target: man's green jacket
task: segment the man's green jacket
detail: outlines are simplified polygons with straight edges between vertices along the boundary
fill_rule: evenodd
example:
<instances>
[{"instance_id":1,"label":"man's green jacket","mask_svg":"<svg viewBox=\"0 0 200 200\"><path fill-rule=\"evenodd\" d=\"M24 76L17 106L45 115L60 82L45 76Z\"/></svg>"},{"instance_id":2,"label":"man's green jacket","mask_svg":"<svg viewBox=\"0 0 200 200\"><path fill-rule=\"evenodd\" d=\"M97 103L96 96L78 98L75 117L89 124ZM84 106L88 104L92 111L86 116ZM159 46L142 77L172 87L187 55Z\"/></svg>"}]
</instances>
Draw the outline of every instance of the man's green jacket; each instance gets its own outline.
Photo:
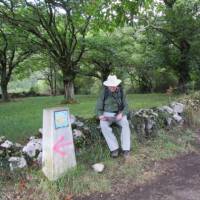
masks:
<instances>
[{"instance_id":1,"label":"man's green jacket","mask_svg":"<svg viewBox=\"0 0 200 200\"><path fill-rule=\"evenodd\" d=\"M97 116L99 116L103 115L103 112L113 112L117 113L121 112L124 114L122 115L127 115L129 111L128 108L128 104L125 95L121 93L119 88L114 92L112 92L107 89L108 91L108 93L105 99L105 87L104 87L101 92L96 104L96 108L95 111ZM121 110L119 110L119 107L117 101L122 101L123 107L123 109Z\"/></svg>"}]
</instances>

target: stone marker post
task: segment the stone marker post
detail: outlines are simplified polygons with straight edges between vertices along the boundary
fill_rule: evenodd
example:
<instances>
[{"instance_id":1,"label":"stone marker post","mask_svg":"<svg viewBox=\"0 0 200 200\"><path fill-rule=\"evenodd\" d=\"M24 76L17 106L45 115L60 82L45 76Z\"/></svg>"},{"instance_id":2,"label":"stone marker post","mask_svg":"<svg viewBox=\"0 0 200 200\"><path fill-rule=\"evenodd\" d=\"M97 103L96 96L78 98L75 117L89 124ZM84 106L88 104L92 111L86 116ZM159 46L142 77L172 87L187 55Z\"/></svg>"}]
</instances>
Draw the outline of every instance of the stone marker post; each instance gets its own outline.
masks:
<instances>
[{"instance_id":1,"label":"stone marker post","mask_svg":"<svg viewBox=\"0 0 200 200\"><path fill-rule=\"evenodd\" d=\"M65 107L61 107L57 108L43 109L43 127L42 156L42 169L44 173L48 178L50 180L55 180L60 177L70 168L76 166L76 161L74 147L72 132L70 120L69 109Z\"/></svg>"}]
</instances>

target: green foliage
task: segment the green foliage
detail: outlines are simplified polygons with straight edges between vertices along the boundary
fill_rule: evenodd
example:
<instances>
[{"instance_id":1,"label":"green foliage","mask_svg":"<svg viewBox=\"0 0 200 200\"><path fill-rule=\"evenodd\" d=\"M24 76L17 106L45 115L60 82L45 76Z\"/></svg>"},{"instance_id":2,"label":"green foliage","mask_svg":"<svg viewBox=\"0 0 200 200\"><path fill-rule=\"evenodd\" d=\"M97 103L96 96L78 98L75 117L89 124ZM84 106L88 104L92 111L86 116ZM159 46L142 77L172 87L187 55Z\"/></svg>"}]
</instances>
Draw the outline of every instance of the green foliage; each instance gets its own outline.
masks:
<instances>
[{"instance_id":1,"label":"green foliage","mask_svg":"<svg viewBox=\"0 0 200 200\"><path fill-rule=\"evenodd\" d=\"M169 68L174 70L175 74L178 78L178 85L180 90L186 90L185 86L190 79L191 79L190 74L193 70L194 62L198 62L198 56L197 39L200 37L199 30L200 21L198 15L198 5L199 1L173 1L173 3L170 7L165 0L165 4L162 2L152 4L152 8L157 11L152 14L152 11L146 13L147 20L149 25L148 34L154 34L156 30L156 33L153 42L157 38L160 43L160 45L154 48L159 55L163 58L163 63L165 68ZM151 19L147 14L151 15ZM197 51L195 52L194 47Z\"/></svg>"},{"instance_id":2,"label":"green foliage","mask_svg":"<svg viewBox=\"0 0 200 200\"><path fill-rule=\"evenodd\" d=\"M54 62L58 64L63 75L65 98L70 101L74 99L74 87L73 83L78 71L77 66L80 61L85 50L85 37L90 26L89 25L101 6L101 1L95 1L91 0L85 1L42 1L32 2L28 1L16 2L7 3L6 1L2 0L2 4L0 6L0 16L7 22L16 27L20 27L25 31L32 34L36 38L35 42L43 49L49 53Z\"/></svg>"},{"instance_id":3,"label":"green foliage","mask_svg":"<svg viewBox=\"0 0 200 200\"><path fill-rule=\"evenodd\" d=\"M176 87L178 82L177 79L176 75L171 71L167 70L164 68L165 69L156 70L153 77L153 91L156 92L166 92L169 87L175 88Z\"/></svg>"},{"instance_id":4,"label":"green foliage","mask_svg":"<svg viewBox=\"0 0 200 200\"><path fill-rule=\"evenodd\" d=\"M123 27L125 23L126 24L132 24L134 19L134 16L138 14L140 10L141 7L149 7L153 0L133 0L135 1L129 0L121 0L117 1L108 0L104 1L101 1L101 6L99 10L99 12L94 19L94 25L93 29L96 33L99 29L112 32L115 28L120 26Z\"/></svg>"},{"instance_id":5,"label":"green foliage","mask_svg":"<svg viewBox=\"0 0 200 200\"><path fill-rule=\"evenodd\" d=\"M29 57L35 52L36 52L36 47L37 46L33 45L29 47L31 39L30 38L30 34L26 34L25 31L22 30L18 28L14 28L5 23L0 17L0 83L2 94L2 98L5 102L9 100L8 92L7 90L8 84L12 77L13 73L13 72L19 65L21 63Z\"/></svg>"},{"instance_id":6,"label":"green foliage","mask_svg":"<svg viewBox=\"0 0 200 200\"><path fill-rule=\"evenodd\" d=\"M173 1L155 1L149 0L133 1L129 0L121 1L74 1L69 1L65 2L60 0L55 2L38 2L34 5L32 2L7 4L1 5L0 16L8 22L22 30L24 41L31 40L31 45L27 42L27 46L32 46L32 44L36 44L42 47L41 51L47 50L51 58L62 68L61 73L66 74L62 77L67 80L75 79L77 74L91 76L104 80L109 73L115 73L122 79L129 79L132 85L132 91L145 92L157 91L162 92L171 86L179 88L181 84L185 84L192 79L196 88L199 84L199 51L200 47L198 42L200 38L199 29L200 25L198 0L192 1L181 0ZM30 60L21 64L16 72L18 76L24 78L36 68L46 68L48 62L44 55L39 54L33 56ZM79 77L76 80L76 86L75 90L80 93L89 93L89 89L81 88L79 86L82 81ZM68 7L74 12L68 12ZM33 33L26 35L26 31ZM9 9L13 5L15 9ZM8 18L8 16L14 16L14 18ZM14 39L10 37L10 42Z\"/></svg>"},{"instance_id":7,"label":"green foliage","mask_svg":"<svg viewBox=\"0 0 200 200\"><path fill-rule=\"evenodd\" d=\"M88 74L95 77L100 79L101 81L105 80L110 73L116 73L119 77L123 79L123 75L127 75L126 71L127 71L128 67L133 66L134 61L132 55L134 51L134 46L133 41L134 41L131 35L132 29L130 28L124 28L122 29L116 29L113 33L101 32L95 34L87 37L87 43L88 51L85 53L84 58L82 63L83 67L83 73Z\"/></svg>"},{"instance_id":8,"label":"green foliage","mask_svg":"<svg viewBox=\"0 0 200 200\"><path fill-rule=\"evenodd\" d=\"M186 106L186 110L184 114L185 118L185 123L189 126L197 130L200 125L200 121L198 117L196 117L200 115L200 92L198 91L199 92L194 92L188 95L187 95L182 99L181 100Z\"/></svg>"},{"instance_id":9,"label":"green foliage","mask_svg":"<svg viewBox=\"0 0 200 200\"><path fill-rule=\"evenodd\" d=\"M94 92L92 90L92 86L94 85L95 81L95 80L91 78L89 80L87 77L77 76L75 80L75 94L77 94L88 95L93 93L94 94Z\"/></svg>"},{"instance_id":10,"label":"green foliage","mask_svg":"<svg viewBox=\"0 0 200 200\"><path fill-rule=\"evenodd\" d=\"M30 76L33 72L43 70L48 67L48 60L49 58L44 54L40 53L32 55L29 59L26 60L22 63L19 66L15 71L15 74L14 74L17 79L23 80L25 78L30 77Z\"/></svg>"}]
</instances>

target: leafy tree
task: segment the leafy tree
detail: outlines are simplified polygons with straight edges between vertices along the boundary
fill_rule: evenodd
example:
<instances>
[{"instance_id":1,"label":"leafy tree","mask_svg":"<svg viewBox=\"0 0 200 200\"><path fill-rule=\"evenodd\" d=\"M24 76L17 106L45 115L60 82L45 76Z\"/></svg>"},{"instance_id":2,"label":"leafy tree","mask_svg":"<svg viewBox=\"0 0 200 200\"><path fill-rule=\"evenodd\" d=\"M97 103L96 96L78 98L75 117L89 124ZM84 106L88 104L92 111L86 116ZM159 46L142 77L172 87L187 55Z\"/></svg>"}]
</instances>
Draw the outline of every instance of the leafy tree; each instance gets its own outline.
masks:
<instances>
[{"instance_id":1,"label":"leafy tree","mask_svg":"<svg viewBox=\"0 0 200 200\"><path fill-rule=\"evenodd\" d=\"M117 1L109 0L105 0L107 1L103 1L100 12L98 15L97 21L95 21L97 29L101 28L102 30L107 31L111 31L115 30L116 27L124 27L125 24L131 25L135 22L135 18L141 10L141 8L147 7L151 4L153 0L115 0Z\"/></svg>"},{"instance_id":2,"label":"leafy tree","mask_svg":"<svg viewBox=\"0 0 200 200\"><path fill-rule=\"evenodd\" d=\"M60 88L60 83L63 87L63 82L59 80L63 78L62 77L60 70L57 65L47 52L40 50L42 51L38 51L38 53L33 55L26 60L22 63L20 63L18 67L15 71L13 75L16 76L14 77L21 80L25 79L35 73L36 75L37 73L37 80L41 80L45 81L45 82L49 88L50 93L53 97L54 96L58 93L58 89Z\"/></svg>"},{"instance_id":3,"label":"leafy tree","mask_svg":"<svg viewBox=\"0 0 200 200\"><path fill-rule=\"evenodd\" d=\"M10 80L14 69L18 67L20 63L32 55L35 51L34 47L31 48L27 45L30 40L29 35L28 35L21 30L11 28L3 23L1 23L0 28L0 82L2 94L2 97L3 101L9 101L8 91L7 90L8 84Z\"/></svg>"},{"instance_id":4,"label":"leafy tree","mask_svg":"<svg viewBox=\"0 0 200 200\"><path fill-rule=\"evenodd\" d=\"M130 13L137 13L142 4L152 2L149 0L141 0L137 1L127 0L114 1L110 0L105 1L97 0L76 0L78 1L70 0L53 0L29 1L23 0L19 1L9 0L0 0L1 4L0 14L1 18L11 23L12 25L21 27L35 36L39 39L35 42L47 50L48 50L51 56L60 67L62 71L65 91L65 97L68 102L74 99L74 80L79 70L78 65L85 51L85 39L88 28L92 27L94 32L100 29L112 31L116 26L124 24L127 20L131 20L133 19Z\"/></svg>"},{"instance_id":5,"label":"leafy tree","mask_svg":"<svg viewBox=\"0 0 200 200\"><path fill-rule=\"evenodd\" d=\"M53 59L59 66L63 74L63 80L66 100L70 101L74 100L74 80L76 76L76 68L85 50L85 43L84 43L87 30L93 14L95 13L98 6L99 1L94 1L90 0L84 1L73 1L69 0L65 1L60 0L42 1L18 1L18 2L11 0L7 1L1 0L1 8L0 12L3 19L11 23L12 25L20 27L29 32L33 34L37 39L36 43L43 48L45 48Z\"/></svg>"},{"instance_id":6,"label":"leafy tree","mask_svg":"<svg viewBox=\"0 0 200 200\"><path fill-rule=\"evenodd\" d=\"M87 44L88 50L85 54L84 56L83 65L87 65L87 69L86 67L83 68L85 72L86 75L90 75L100 79L102 82L106 80L108 75L112 72L117 59L118 59L117 54L117 43L114 38L110 35L102 33L100 34L95 35L97 36L89 37L87 40Z\"/></svg>"},{"instance_id":7,"label":"leafy tree","mask_svg":"<svg viewBox=\"0 0 200 200\"><path fill-rule=\"evenodd\" d=\"M115 73L122 77L122 74L126 71L128 67L132 66L133 60L132 55L134 51L133 45L133 38L129 33L132 31L127 28L117 29L111 33L100 32L87 38L87 50L84 55L82 63L80 67L79 73L82 74L95 77L101 80L101 82L105 81L110 73Z\"/></svg>"},{"instance_id":8,"label":"leafy tree","mask_svg":"<svg viewBox=\"0 0 200 200\"><path fill-rule=\"evenodd\" d=\"M165 50L168 55L166 53L166 58L168 63L175 71L178 77L178 86L181 92L185 92L187 82L191 80L190 73L192 69L191 64L192 60L197 59L197 55L190 53L193 51L194 53L194 43L196 43L200 36L200 20L199 16L200 6L200 1L198 0L163 0L163 2L154 4L155 13L151 12L151 13L146 20L149 30L154 31L164 36L166 49Z\"/></svg>"},{"instance_id":9,"label":"leafy tree","mask_svg":"<svg viewBox=\"0 0 200 200\"><path fill-rule=\"evenodd\" d=\"M58 72L57 72L58 70L56 65L51 59L50 57L48 64L48 68L46 68L43 72L43 74L48 85L49 85L50 91L52 96L56 96L57 94L57 80Z\"/></svg>"}]
</instances>

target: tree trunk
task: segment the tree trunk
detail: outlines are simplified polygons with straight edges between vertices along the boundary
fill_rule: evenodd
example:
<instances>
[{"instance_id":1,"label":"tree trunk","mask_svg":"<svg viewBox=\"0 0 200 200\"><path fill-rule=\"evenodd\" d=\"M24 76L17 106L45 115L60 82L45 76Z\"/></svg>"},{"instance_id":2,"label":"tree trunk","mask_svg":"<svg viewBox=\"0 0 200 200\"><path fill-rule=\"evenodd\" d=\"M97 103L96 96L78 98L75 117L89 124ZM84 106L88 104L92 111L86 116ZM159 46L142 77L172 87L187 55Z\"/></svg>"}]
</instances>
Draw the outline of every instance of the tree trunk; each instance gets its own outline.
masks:
<instances>
[{"instance_id":1,"label":"tree trunk","mask_svg":"<svg viewBox=\"0 0 200 200\"><path fill-rule=\"evenodd\" d=\"M109 69L105 69L107 70L102 70L101 73L102 81L101 79L102 83L107 80L108 76L111 74L111 70Z\"/></svg>"},{"instance_id":2,"label":"tree trunk","mask_svg":"<svg viewBox=\"0 0 200 200\"><path fill-rule=\"evenodd\" d=\"M56 81L57 77L57 74L55 64L51 62L51 61L50 59L49 72L47 75L47 79L50 89L51 96L56 96L57 92L57 88L56 83L57 85L57 79Z\"/></svg>"},{"instance_id":3,"label":"tree trunk","mask_svg":"<svg viewBox=\"0 0 200 200\"><path fill-rule=\"evenodd\" d=\"M145 93L149 93L153 91L153 88L151 79L150 79L148 74L145 74L145 72L142 72L139 76L139 82L138 80L140 91L140 92Z\"/></svg>"},{"instance_id":4,"label":"tree trunk","mask_svg":"<svg viewBox=\"0 0 200 200\"><path fill-rule=\"evenodd\" d=\"M66 101L69 102L73 102L75 101L74 88L74 84L73 80L66 80L62 81L64 82L64 96Z\"/></svg>"},{"instance_id":5,"label":"tree trunk","mask_svg":"<svg viewBox=\"0 0 200 200\"><path fill-rule=\"evenodd\" d=\"M49 83L50 84L51 96L54 96L54 92L53 81L53 76L52 63L50 58L50 70Z\"/></svg>"},{"instance_id":6,"label":"tree trunk","mask_svg":"<svg viewBox=\"0 0 200 200\"><path fill-rule=\"evenodd\" d=\"M69 60L65 60L67 61L63 61L60 66L62 71L63 76L64 92L64 96L66 103L71 103L75 102L74 84L74 79L75 81L76 73L71 69L74 69L75 68Z\"/></svg>"},{"instance_id":7,"label":"tree trunk","mask_svg":"<svg viewBox=\"0 0 200 200\"><path fill-rule=\"evenodd\" d=\"M4 81L6 82L1 82L2 98L2 99L4 102L8 102L9 101L9 97L7 89L8 83L9 82Z\"/></svg>"},{"instance_id":8,"label":"tree trunk","mask_svg":"<svg viewBox=\"0 0 200 200\"><path fill-rule=\"evenodd\" d=\"M53 82L50 82L49 84L50 88L51 96L55 96L54 93L54 91Z\"/></svg>"},{"instance_id":9,"label":"tree trunk","mask_svg":"<svg viewBox=\"0 0 200 200\"><path fill-rule=\"evenodd\" d=\"M166 6L170 8L173 8L174 3L175 5L176 0L163 0Z\"/></svg>"},{"instance_id":10,"label":"tree trunk","mask_svg":"<svg viewBox=\"0 0 200 200\"><path fill-rule=\"evenodd\" d=\"M189 73L189 68L187 64L188 63L183 63L182 61L181 68L182 70L179 71L179 75L178 86L178 90L182 93L187 93L188 87L187 89L187 84L190 78Z\"/></svg>"},{"instance_id":11,"label":"tree trunk","mask_svg":"<svg viewBox=\"0 0 200 200\"><path fill-rule=\"evenodd\" d=\"M53 71L54 69L54 96L58 95L57 94L57 74L55 66L54 65Z\"/></svg>"},{"instance_id":12,"label":"tree trunk","mask_svg":"<svg viewBox=\"0 0 200 200\"><path fill-rule=\"evenodd\" d=\"M180 45L181 58L179 63L178 64L178 70L179 76L178 87L180 92L185 93L187 92L187 87L186 85L187 83L190 79L189 59L189 55L190 45L185 39L181 40Z\"/></svg>"}]
</instances>

